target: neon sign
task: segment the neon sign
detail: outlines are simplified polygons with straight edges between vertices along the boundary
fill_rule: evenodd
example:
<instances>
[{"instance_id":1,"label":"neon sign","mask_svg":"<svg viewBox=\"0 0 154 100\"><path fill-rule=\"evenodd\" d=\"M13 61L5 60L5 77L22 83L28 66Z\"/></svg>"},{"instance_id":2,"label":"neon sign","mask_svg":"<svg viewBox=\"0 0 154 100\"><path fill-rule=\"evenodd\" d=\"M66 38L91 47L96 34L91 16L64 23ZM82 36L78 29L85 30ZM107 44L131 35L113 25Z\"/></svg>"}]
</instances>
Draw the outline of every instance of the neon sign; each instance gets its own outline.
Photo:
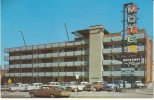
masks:
<instances>
[{"instance_id":1,"label":"neon sign","mask_svg":"<svg viewBox=\"0 0 154 100\"><path fill-rule=\"evenodd\" d=\"M128 6L127 9L127 16L128 14L127 18L128 16L127 21L128 25L127 29L127 33L130 34L136 34L137 32L137 24L136 26L137 19L136 14L138 10L138 9L137 5L130 5L132 6Z\"/></svg>"}]
</instances>

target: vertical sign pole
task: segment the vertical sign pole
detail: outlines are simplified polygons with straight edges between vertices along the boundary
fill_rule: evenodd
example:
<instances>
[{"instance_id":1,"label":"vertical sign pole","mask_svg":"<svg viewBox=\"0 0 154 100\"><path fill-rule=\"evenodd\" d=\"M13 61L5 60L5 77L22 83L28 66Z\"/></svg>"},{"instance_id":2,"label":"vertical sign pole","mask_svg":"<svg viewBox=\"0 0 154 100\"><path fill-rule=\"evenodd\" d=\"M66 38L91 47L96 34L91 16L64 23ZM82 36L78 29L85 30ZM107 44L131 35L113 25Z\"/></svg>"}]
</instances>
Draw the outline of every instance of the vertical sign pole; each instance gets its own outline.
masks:
<instances>
[{"instance_id":1,"label":"vertical sign pole","mask_svg":"<svg viewBox=\"0 0 154 100\"><path fill-rule=\"evenodd\" d=\"M128 4L124 4L123 7L123 34L122 38L123 42L122 49L122 53L124 56L125 52L125 20L126 22L125 17L125 10L128 5L132 5L134 3L126 3ZM123 88L125 88L125 78L126 77L122 76L123 82ZM124 68L124 62L122 60L122 68Z\"/></svg>"}]
</instances>

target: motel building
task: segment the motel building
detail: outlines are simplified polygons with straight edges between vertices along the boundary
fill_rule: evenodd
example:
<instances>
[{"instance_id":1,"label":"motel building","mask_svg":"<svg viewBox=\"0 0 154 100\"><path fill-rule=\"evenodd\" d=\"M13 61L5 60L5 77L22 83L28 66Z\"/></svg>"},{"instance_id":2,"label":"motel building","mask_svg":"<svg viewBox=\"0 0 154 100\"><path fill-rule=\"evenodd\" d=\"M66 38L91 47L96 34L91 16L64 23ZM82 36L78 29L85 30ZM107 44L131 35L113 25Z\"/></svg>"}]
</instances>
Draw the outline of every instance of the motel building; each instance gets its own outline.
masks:
<instances>
[{"instance_id":1,"label":"motel building","mask_svg":"<svg viewBox=\"0 0 154 100\"><path fill-rule=\"evenodd\" d=\"M121 33L110 33L101 25L94 26L90 26L89 29L82 30L78 30L74 32L72 32L76 37L74 41L43 44L19 47L10 48L6 48L4 51L9 54L4 59L10 63L5 65L5 69L10 69L4 76L1 81L6 83L10 78L12 81L12 83L18 83L20 82L25 83L29 83L38 82L47 83L51 81L65 82L76 81L76 75L79 75L79 81L87 81L91 83L95 81L104 81L113 82L111 81L122 79L122 70L121 72L122 61L116 58L122 54L122 37ZM149 38L147 34L145 29L140 29L136 35L137 41L137 50L138 58L135 58L134 61L140 61L140 65L139 63L138 66L133 66L135 67L134 74L131 74L125 75L125 79L129 82L139 80L147 83L152 82L152 42ZM128 59L124 59L122 60L131 62L133 58ZM130 35L128 33L125 37L126 42ZM127 51L127 47L125 47L125 51Z\"/></svg>"},{"instance_id":2,"label":"motel building","mask_svg":"<svg viewBox=\"0 0 154 100\"><path fill-rule=\"evenodd\" d=\"M103 81L114 82L114 80L123 80L127 81L131 83L136 80L141 81L144 83L148 83L152 82L152 42L149 37L145 29L138 29L137 24L137 20L136 16L138 9L137 5L131 4L127 7L127 12L123 12L127 15L127 25L124 23L126 19L123 19L123 25L127 26L128 29L123 29L123 35L121 32L113 33L109 33L109 31L105 29L105 27L101 25L91 26L87 29L71 32L77 37L72 41L44 44L34 45L21 47L7 48L3 51L8 54L4 59L10 63L5 65L5 69L9 69L2 79L2 82L7 82L10 78L12 81L12 83L20 83L18 82L27 83L31 83L38 82L47 83L52 81L61 82L65 82L76 81L76 75L79 75L79 82L83 81L87 81L90 83L98 81ZM124 31L127 30L127 32Z\"/></svg>"}]
</instances>

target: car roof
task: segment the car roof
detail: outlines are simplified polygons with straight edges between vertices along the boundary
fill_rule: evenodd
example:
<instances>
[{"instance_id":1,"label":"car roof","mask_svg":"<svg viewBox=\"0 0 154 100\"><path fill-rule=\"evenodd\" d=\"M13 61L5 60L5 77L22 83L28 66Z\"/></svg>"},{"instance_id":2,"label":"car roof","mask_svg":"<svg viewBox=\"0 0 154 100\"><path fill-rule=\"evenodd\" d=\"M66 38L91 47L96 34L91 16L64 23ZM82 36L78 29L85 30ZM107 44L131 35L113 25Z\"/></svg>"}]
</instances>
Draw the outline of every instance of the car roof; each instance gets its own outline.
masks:
<instances>
[{"instance_id":1,"label":"car roof","mask_svg":"<svg viewBox=\"0 0 154 100\"><path fill-rule=\"evenodd\" d=\"M57 86L45 85L40 86L43 87L57 87Z\"/></svg>"}]
</instances>

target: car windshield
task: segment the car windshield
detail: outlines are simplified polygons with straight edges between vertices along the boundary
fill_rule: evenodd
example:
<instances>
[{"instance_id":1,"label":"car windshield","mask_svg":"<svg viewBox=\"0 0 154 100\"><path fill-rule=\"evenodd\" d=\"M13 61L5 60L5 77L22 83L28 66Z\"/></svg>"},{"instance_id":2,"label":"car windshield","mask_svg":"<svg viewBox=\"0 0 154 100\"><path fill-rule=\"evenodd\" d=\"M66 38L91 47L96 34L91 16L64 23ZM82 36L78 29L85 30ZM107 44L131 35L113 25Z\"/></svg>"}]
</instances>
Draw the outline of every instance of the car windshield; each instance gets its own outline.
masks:
<instances>
[{"instance_id":1,"label":"car windshield","mask_svg":"<svg viewBox=\"0 0 154 100\"><path fill-rule=\"evenodd\" d=\"M14 84L14 87L18 87L20 85L18 84Z\"/></svg>"}]
</instances>

